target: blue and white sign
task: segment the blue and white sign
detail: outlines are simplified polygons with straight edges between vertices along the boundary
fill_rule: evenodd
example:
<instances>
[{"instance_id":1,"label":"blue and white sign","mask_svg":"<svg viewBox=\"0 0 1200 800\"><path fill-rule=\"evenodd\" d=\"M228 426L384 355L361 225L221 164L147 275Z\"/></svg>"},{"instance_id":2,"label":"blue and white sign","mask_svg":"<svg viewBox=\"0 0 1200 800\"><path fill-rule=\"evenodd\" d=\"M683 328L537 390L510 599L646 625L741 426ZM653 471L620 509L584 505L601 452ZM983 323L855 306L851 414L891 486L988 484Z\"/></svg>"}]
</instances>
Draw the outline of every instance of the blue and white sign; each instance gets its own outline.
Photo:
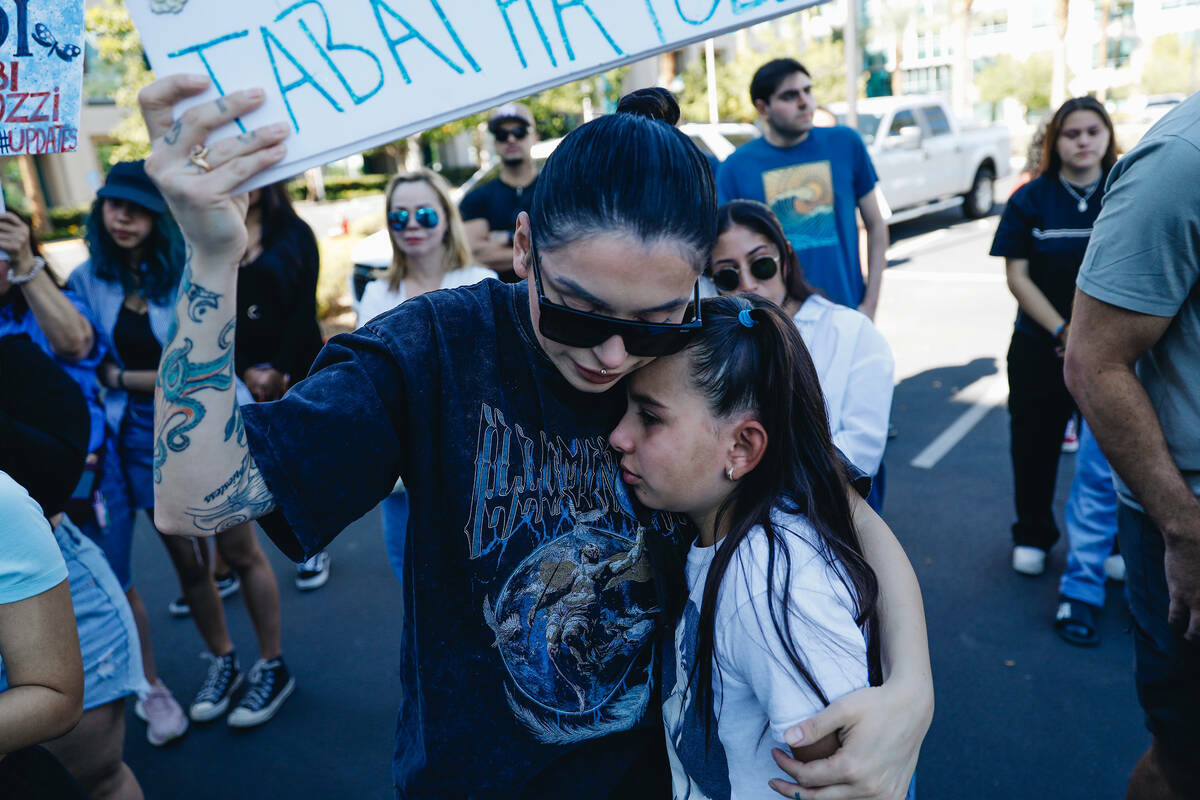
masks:
<instances>
[{"instance_id":1,"label":"blue and white sign","mask_svg":"<svg viewBox=\"0 0 1200 800\"><path fill-rule=\"evenodd\" d=\"M269 93L264 108L237 123L242 129L285 120L293 127L286 161L256 179L248 188L288 177L307 168L367 149L534 92L816 4L822 0L126 0L156 75L208 72L214 86L205 99L258 85Z\"/></svg>"},{"instance_id":2,"label":"blue and white sign","mask_svg":"<svg viewBox=\"0 0 1200 800\"><path fill-rule=\"evenodd\" d=\"M77 146L82 94L84 21L82 0L0 0L0 156L53 154L74 151Z\"/></svg>"}]
</instances>

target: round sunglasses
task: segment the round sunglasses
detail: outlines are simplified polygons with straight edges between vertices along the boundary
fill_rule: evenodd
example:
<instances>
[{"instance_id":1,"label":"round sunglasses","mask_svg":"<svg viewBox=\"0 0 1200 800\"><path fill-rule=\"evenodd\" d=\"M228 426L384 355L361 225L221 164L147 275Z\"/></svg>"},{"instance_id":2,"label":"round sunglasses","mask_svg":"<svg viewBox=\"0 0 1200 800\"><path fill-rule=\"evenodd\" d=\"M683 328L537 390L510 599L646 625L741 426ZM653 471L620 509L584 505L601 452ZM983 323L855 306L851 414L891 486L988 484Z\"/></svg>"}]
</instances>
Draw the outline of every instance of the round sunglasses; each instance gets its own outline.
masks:
<instances>
[{"instance_id":1,"label":"round sunglasses","mask_svg":"<svg viewBox=\"0 0 1200 800\"><path fill-rule=\"evenodd\" d=\"M421 207L416 210L415 215L416 222L422 227L428 229L433 229L439 224L440 218L436 209L429 207ZM392 211L387 214L387 221L392 230L401 231L408 227L412 212L407 208Z\"/></svg>"},{"instance_id":2,"label":"round sunglasses","mask_svg":"<svg viewBox=\"0 0 1200 800\"><path fill-rule=\"evenodd\" d=\"M749 266L750 273L756 280L763 281L773 278L779 270L778 260L772 256L760 256L752 261ZM725 267L712 274L712 281L719 290L725 292L733 292L737 290L740 283L740 270L735 267Z\"/></svg>"}]
</instances>

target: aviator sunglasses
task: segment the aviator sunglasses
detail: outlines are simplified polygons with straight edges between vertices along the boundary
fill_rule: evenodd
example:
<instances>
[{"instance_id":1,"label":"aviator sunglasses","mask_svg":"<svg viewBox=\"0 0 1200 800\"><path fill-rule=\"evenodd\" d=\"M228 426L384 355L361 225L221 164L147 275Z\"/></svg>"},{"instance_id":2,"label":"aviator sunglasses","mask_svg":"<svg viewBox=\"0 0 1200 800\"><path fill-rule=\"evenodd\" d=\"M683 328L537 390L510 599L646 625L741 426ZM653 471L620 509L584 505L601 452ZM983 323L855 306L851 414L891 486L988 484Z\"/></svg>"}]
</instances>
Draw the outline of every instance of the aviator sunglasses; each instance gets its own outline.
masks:
<instances>
[{"instance_id":1,"label":"aviator sunglasses","mask_svg":"<svg viewBox=\"0 0 1200 800\"><path fill-rule=\"evenodd\" d=\"M493 135L497 142L503 143L506 142L511 138L520 141L524 140L528 134L529 130L528 125L517 125L510 128L501 128L493 131Z\"/></svg>"},{"instance_id":2,"label":"aviator sunglasses","mask_svg":"<svg viewBox=\"0 0 1200 800\"><path fill-rule=\"evenodd\" d=\"M415 215L416 222L423 228L430 229L437 227L440 218L437 211L430 207L421 207L416 210ZM389 225L393 230L402 231L408 226L412 212L408 209L393 210L387 214L387 220Z\"/></svg>"},{"instance_id":3,"label":"aviator sunglasses","mask_svg":"<svg viewBox=\"0 0 1200 800\"><path fill-rule=\"evenodd\" d=\"M773 278L779 270L778 260L771 256L760 256L752 261L749 266L750 273L756 280L763 281ZM725 267L713 273L712 278L714 284L722 292L733 292L737 290L740 283L740 273L738 268L732 267Z\"/></svg>"},{"instance_id":4,"label":"aviator sunglasses","mask_svg":"<svg viewBox=\"0 0 1200 800\"><path fill-rule=\"evenodd\" d=\"M692 320L681 323L651 323L620 319L572 309L549 301L545 297L541 275L539 256L531 238L532 263L539 303L539 329L546 338L571 347L590 348L598 346L614 336L622 337L626 352L632 356L655 357L677 353L687 345L693 333L701 328L699 281L695 285L693 302L685 313L685 319L691 312Z\"/></svg>"}]
</instances>

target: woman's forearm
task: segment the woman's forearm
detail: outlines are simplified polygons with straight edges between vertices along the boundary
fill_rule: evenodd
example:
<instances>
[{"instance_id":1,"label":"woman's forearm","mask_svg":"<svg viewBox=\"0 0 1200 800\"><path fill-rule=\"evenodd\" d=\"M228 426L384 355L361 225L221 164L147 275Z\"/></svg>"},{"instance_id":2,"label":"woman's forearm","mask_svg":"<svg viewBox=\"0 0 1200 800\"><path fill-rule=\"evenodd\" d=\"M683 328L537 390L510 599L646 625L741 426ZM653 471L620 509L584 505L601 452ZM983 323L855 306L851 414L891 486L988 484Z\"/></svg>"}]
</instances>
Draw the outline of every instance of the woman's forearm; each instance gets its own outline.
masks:
<instances>
[{"instance_id":1,"label":"woman's forearm","mask_svg":"<svg viewBox=\"0 0 1200 800\"><path fill-rule=\"evenodd\" d=\"M1010 290L1016 299L1021 310L1030 316L1041 326L1052 333L1056 332L1066 321L1027 274L1027 270L1020 272L1015 272L1010 268L1007 279Z\"/></svg>"},{"instance_id":2,"label":"woman's forearm","mask_svg":"<svg viewBox=\"0 0 1200 800\"><path fill-rule=\"evenodd\" d=\"M160 531L183 535L213 535L234 524L262 516L276 505L248 449L235 394L234 363L234 340L236 317L236 273L232 264L197 262L187 265L178 295L173 336L164 346L158 372L155 414L155 521Z\"/></svg>"},{"instance_id":3,"label":"woman's forearm","mask_svg":"<svg viewBox=\"0 0 1200 800\"><path fill-rule=\"evenodd\" d=\"M21 287L29 307L46 337L54 354L69 361L76 361L86 357L91 352L94 342L94 334L91 324L77 309L53 281L45 268L39 274Z\"/></svg>"}]
</instances>

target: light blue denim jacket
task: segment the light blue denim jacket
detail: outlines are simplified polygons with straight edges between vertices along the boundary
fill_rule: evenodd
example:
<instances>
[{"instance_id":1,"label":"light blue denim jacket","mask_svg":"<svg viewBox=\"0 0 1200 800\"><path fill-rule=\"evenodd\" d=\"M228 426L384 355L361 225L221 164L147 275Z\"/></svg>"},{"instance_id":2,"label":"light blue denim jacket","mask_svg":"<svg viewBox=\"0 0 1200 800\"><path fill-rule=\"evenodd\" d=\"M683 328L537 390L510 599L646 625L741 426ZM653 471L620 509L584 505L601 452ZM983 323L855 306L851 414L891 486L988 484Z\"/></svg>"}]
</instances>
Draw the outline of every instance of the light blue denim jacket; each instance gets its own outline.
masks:
<instances>
[{"instance_id":1,"label":"light blue denim jacket","mask_svg":"<svg viewBox=\"0 0 1200 800\"><path fill-rule=\"evenodd\" d=\"M118 365L123 366L112 338L125 297L124 287L120 283L101 279L92 271L90 259L77 267L68 278L68 287L78 295L87 306L108 354ZM174 313L175 291L163 302L149 301L149 319L151 330L160 346L165 346L170 325ZM111 431L118 433L128 400L128 393L119 389L105 388L104 393L104 406L106 422Z\"/></svg>"}]
</instances>

